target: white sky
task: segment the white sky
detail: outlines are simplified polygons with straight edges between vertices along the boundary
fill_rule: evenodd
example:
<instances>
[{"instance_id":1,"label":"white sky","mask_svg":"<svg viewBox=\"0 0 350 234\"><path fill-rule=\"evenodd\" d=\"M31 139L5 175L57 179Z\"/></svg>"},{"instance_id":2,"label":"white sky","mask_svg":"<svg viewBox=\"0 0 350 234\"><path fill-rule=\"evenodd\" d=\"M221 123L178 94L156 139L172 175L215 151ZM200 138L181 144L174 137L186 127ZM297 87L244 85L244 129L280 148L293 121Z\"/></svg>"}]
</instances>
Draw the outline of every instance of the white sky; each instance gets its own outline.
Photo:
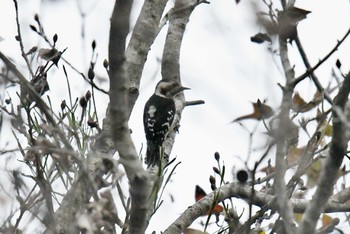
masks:
<instances>
[{"instance_id":1,"label":"white sky","mask_svg":"<svg viewBox=\"0 0 350 234\"><path fill-rule=\"evenodd\" d=\"M153 219L148 230L163 230L185 209L194 203L194 189L197 184L208 192L210 191L208 179L216 162L213 157L215 151L219 152L227 168L226 181L232 181L231 167L242 168L243 164L236 157L246 158L248 147L248 133L237 124L228 123L238 116L250 113L252 109L250 102L267 99L270 106L277 108L280 102L281 92L276 83L284 83L278 57L270 55L269 46L276 50L276 45L263 44L259 45L250 42L250 36L263 31L255 22L250 0L243 0L237 6L234 0L212 0L210 5L202 4L195 9L186 30L182 46L180 66L183 84L191 89L185 93L187 100L204 99L205 105L189 107L184 110L182 118L180 132L177 136L172 156L176 156L181 163L164 195L164 204ZM84 0L82 5L87 13L85 26L86 32L85 42L81 37L81 20L75 0L51 1L29 0L24 1L18 0L26 51L41 40L29 29L28 24L35 24L33 17L35 13L39 14L48 35L58 34L58 48L63 49L69 47L63 56L82 71L87 68L91 53L90 45L92 40L96 39L99 58L97 70L99 75L107 78L101 63L107 56L109 29L109 19L114 1ZM300 23L298 27L300 37L312 65L325 56L345 33L349 26L349 1L324 1L310 0L297 2L296 6L312 11L305 20ZM158 61L162 53L162 44L166 33L164 29L150 52L141 85L141 92L130 122L136 147L139 149L145 142L142 123L142 113L144 104L153 91L155 85L160 76L153 76L159 69ZM0 36L4 40L0 42L0 50L15 60L19 67L23 67L24 63L20 56L19 46L15 40L16 30L13 2L9 0L2 0L0 4ZM345 74L350 66L350 39L347 39L337 52L316 73L323 82L327 81L337 58L341 60ZM54 69L49 78L51 97L59 97L54 101L58 108L60 101L68 97L65 85L61 85L63 77L63 69ZM75 96L82 96L89 87L75 72L68 68L68 75L74 79ZM308 101L313 95L314 91L308 91L314 86L308 81L304 81L298 89ZM292 63L296 65L296 70L299 75L303 70L298 53L292 52ZM257 133L254 138L254 146L263 146L266 139L265 134ZM97 98L103 115L108 96ZM136 0L133 15L134 20L142 4L141 0ZM248 120L246 124L251 130L256 123ZM168 193L175 196L175 202L171 203ZM262 151L258 151L255 156L260 156ZM42 42L39 46L47 47Z\"/></svg>"}]
</instances>

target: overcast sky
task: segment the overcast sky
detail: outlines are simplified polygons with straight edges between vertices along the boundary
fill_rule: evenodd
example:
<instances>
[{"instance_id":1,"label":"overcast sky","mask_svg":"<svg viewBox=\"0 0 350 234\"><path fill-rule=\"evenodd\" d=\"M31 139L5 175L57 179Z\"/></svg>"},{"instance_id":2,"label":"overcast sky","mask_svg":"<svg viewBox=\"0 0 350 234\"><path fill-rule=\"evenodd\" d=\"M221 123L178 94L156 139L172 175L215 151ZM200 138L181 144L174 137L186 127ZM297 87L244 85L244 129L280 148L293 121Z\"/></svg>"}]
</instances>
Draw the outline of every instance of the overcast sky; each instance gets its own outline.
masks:
<instances>
[{"instance_id":1,"label":"overcast sky","mask_svg":"<svg viewBox=\"0 0 350 234\"><path fill-rule=\"evenodd\" d=\"M188 107L183 111L180 132L177 136L172 156L176 156L181 163L164 195L164 204L152 221L149 230L162 230L184 210L194 202L194 189L197 184L208 192L210 191L208 179L212 172L212 167L216 165L213 155L215 151L219 151L227 168L226 181L232 181L231 168L243 168L243 163L238 158L245 160L248 153L248 132L238 124L229 124L231 120L252 111L251 102L267 99L267 103L276 109L280 104L281 92L276 83L284 84L284 80L278 57L269 51L277 49L277 44L255 44L250 41L250 36L265 30L255 22L255 14L252 8L252 1L243 0L237 6L234 0L212 0L210 5L202 4L195 9L188 24L183 41L180 60L182 83L191 89L185 93L187 100L203 99L206 103L200 106ZM87 69L91 51L90 46L92 39L97 41L98 60L97 74L108 80L101 63L107 56L109 29L109 19L114 1L82 0L83 10L86 14L85 25L85 41L81 38L82 22L75 0L46 1L34 0L19 1L19 7L25 46L27 50L36 45L47 47L29 28L28 24L35 24L33 17L35 13L39 14L48 35L58 34L58 48L63 49L67 47L64 57L82 71ZM312 11L298 26L299 35L312 65L325 56L349 28L349 0L329 1L307 0L309 1L297 1L296 6ZM159 61L166 32L165 27L151 49L141 83L141 92L130 122L136 147L140 149L145 142L142 121L143 107L147 99L153 92L155 85L160 78ZM16 31L13 2L9 0L2 0L0 4L0 50L12 58L20 68L24 68L24 63L21 58L18 44L14 39ZM350 40L348 39L330 59L328 63L322 66L316 73L323 82L327 81L337 58L341 60L345 73L350 66ZM65 85L57 85L63 77L63 71L60 64L60 69L54 69L48 80L51 86L50 96L57 105L68 96ZM73 79L74 95L79 97L85 93L89 88L75 72L68 68L68 73ZM297 89L309 100L314 93L312 84L305 80ZM291 52L292 63L295 67L297 74L303 73L303 66L300 62L300 56L295 52ZM267 137L260 130L253 138L255 148L264 146ZM102 117L108 100L107 96L100 95L98 99ZM134 23L142 4L141 0L136 0L132 19ZM245 124L249 129L253 129L256 123L249 120ZM175 197L175 202L171 203L169 193ZM262 151L258 151L252 155L260 156ZM108 90L107 82L102 85Z\"/></svg>"}]
</instances>

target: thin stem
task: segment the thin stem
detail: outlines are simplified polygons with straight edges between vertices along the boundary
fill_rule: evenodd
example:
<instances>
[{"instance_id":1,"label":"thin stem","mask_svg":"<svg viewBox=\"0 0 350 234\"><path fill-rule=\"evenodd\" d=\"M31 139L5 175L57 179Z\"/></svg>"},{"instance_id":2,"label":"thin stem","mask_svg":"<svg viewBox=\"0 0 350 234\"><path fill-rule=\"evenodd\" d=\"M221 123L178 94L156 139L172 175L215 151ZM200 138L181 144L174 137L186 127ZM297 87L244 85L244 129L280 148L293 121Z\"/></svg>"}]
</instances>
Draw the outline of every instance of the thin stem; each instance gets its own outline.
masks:
<instances>
[{"instance_id":1,"label":"thin stem","mask_svg":"<svg viewBox=\"0 0 350 234\"><path fill-rule=\"evenodd\" d=\"M17 41L18 41L20 46L21 54L25 61L29 71L32 77L34 77L34 73L31 67L28 59L24 50L24 44L23 46L22 36L20 28L19 18L18 11L18 5L17 0L13 0L15 7L16 20L17 30L18 35L16 37Z\"/></svg>"},{"instance_id":2,"label":"thin stem","mask_svg":"<svg viewBox=\"0 0 350 234\"><path fill-rule=\"evenodd\" d=\"M303 74L295 79L294 81L294 85L296 85L301 81L312 74L315 70L325 62L338 48L345 40L349 35L350 33L350 27L348 30L342 38L342 39L338 41L335 47L322 59L315 65L312 68L310 65L307 60L305 53L302 48L300 43L300 48L298 47L301 54L304 62L307 68L307 71ZM300 40L296 40L296 42L298 41L300 42ZM317 85L316 82L315 84ZM306 62L308 63L305 63Z\"/></svg>"}]
</instances>

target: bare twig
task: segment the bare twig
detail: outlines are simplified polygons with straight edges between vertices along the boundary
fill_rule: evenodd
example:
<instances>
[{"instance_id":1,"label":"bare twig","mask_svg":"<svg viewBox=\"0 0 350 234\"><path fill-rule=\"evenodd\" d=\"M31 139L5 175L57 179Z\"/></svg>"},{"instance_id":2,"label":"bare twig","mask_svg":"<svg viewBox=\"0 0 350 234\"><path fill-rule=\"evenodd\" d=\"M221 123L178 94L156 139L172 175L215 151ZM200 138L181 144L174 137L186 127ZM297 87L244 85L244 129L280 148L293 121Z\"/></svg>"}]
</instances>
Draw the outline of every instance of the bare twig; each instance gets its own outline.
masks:
<instances>
[{"instance_id":1,"label":"bare twig","mask_svg":"<svg viewBox=\"0 0 350 234\"><path fill-rule=\"evenodd\" d=\"M21 31L20 26L18 12L18 5L17 0L13 0L15 7L16 18L17 30L18 35L16 37L17 41L18 41L20 46L21 54L25 61L28 69L32 77L34 77L34 73L31 67L28 59L26 54L24 50L24 46L23 44Z\"/></svg>"},{"instance_id":2,"label":"bare twig","mask_svg":"<svg viewBox=\"0 0 350 234\"><path fill-rule=\"evenodd\" d=\"M33 86L23 75L9 59L0 51L0 58L6 65L16 76L19 80L20 85L26 88L29 92L34 98L38 108L43 112L48 122L52 124L55 128L57 125L54 114L52 113L47 105L42 99ZM72 150L73 148L60 128L56 128L57 132L60 137L66 148Z\"/></svg>"},{"instance_id":3,"label":"bare twig","mask_svg":"<svg viewBox=\"0 0 350 234\"><path fill-rule=\"evenodd\" d=\"M298 35L297 35L295 39L295 41L302 59L307 70L307 71L305 74L309 73L309 75L314 83L318 91L321 93L323 92L326 100L331 104L332 104L332 100L328 93L326 92L325 91L317 76L315 75L314 70L316 70L316 67L313 71L312 69L306 54L304 50ZM303 79L297 80L300 78L296 78L295 83L295 85ZM317 65L320 66L321 64ZM306 75L305 78L307 77ZM311 72L308 72L309 71Z\"/></svg>"},{"instance_id":4,"label":"bare twig","mask_svg":"<svg viewBox=\"0 0 350 234\"><path fill-rule=\"evenodd\" d=\"M108 94L108 91L105 90L96 85L94 82L84 75L84 73L80 72L77 68L66 59L62 56L59 59L65 62L70 68L78 74L88 83L97 90L105 94ZM39 30L35 32L42 38L43 38L46 43L52 48L54 48L54 44L50 41L46 34L43 26L38 15L36 15L36 21L38 25L39 29Z\"/></svg>"},{"instance_id":5,"label":"bare twig","mask_svg":"<svg viewBox=\"0 0 350 234\"><path fill-rule=\"evenodd\" d=\"M338 48L350 34L350 27L348 30L342 38L342 39L338 41L334 48L322 59L315 65L312 68L310 65L308 61L305 53L302 47L299 39L296 41L300 52L302 56L304 63L307 69L307 71L303 74L295 79L294 81L294 85L295 85L307 77L311 75L312 77L313 72L327 60L333 53L337 51ZM319 91L322 91L323 89L318 80L311 77ZM328 100L331 104L333 102L327 98L327 102Z\"/></svg>"}]
</instances>

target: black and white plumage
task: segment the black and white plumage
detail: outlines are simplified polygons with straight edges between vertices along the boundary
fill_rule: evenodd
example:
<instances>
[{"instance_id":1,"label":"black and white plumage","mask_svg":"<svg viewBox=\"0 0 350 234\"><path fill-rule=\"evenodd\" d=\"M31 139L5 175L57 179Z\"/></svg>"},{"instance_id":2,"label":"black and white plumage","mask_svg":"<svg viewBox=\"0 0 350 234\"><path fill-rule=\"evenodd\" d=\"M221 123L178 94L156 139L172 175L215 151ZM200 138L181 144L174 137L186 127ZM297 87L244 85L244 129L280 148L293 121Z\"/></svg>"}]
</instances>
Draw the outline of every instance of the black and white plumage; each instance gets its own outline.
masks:
<instances>
[{"instance_id":1,"label":"black and white plumage","mask_svg":"<svg viewBox=\"0 0 350 234\"><path fill-rule=\"evenodd\" d=\"M144 110L143 120L144 124L144 128L147 141L146 161L145 161L148 167L158 165L160 160L160 150L164 141L173 122L176 110L174 100L174 96L178 93L189 88L187 88L182 86L178 83L171 80L164 80L159 81L155 89L154 93L149 99L146 103Z\"/></svg>"}]
</instances>

